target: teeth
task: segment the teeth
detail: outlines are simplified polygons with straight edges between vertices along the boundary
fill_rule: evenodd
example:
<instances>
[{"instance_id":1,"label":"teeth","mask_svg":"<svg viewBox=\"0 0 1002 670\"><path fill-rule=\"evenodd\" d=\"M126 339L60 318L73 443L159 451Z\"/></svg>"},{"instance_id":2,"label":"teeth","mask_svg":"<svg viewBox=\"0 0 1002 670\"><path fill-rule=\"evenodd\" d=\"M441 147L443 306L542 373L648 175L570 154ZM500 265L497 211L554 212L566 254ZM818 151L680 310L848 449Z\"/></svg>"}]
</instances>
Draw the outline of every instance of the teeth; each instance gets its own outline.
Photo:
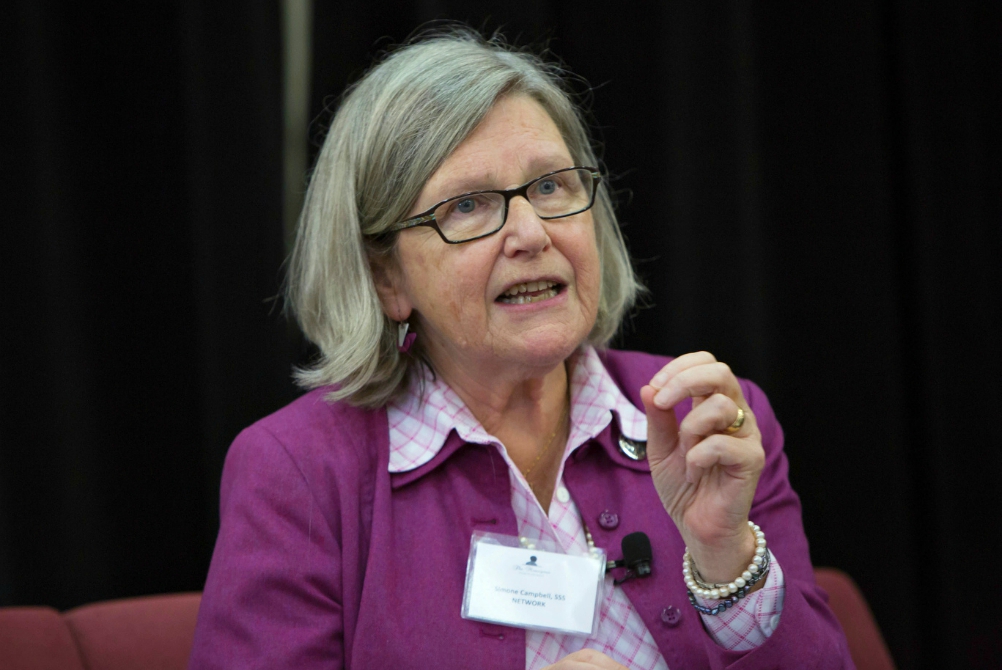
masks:
<instances>
[{"instance_id":1,"label":"teeth","mask_svg":"<svg viewBox=\"0 0 1002 670\"><path fill-rule=\"evenodd\" d=\"M507 291L505 295L500 298L500 302L508 304L527 304L549 299L555 297L558 292L555 288L556 284L552 282L538 282L539 288L530 290L521 291L515 290L528 285L522 284ZM533 295L519 295L519 293L533 293ZM535 283L529 283L528 286L532 286Z\"/></svg>"},{"instance_id":2,"label":"teeth","mask_svg":"<svg viewBox=\"0 0 1002 670\"><path fill-rule=\"evenodd\" d=\"M532 293L546 289L551 289L557 285L555 282L547 281L535 281L531 282L517 284L508 289L504 294L504 296L516 296L522 293Z\"/></svg>"}]
</instances>

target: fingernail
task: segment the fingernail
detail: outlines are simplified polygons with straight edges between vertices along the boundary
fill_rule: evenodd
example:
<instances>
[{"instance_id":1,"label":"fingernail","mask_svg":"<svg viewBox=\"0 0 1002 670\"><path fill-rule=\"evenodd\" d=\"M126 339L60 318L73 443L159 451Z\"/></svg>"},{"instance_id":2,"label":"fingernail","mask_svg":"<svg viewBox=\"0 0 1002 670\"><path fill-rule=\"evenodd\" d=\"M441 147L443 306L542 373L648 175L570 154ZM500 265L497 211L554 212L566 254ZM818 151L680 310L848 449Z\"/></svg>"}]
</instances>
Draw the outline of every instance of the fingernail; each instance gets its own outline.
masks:
<instances>
[{"instance_id":1,"label":"fingernail","mask_svg":"<svg viewBox=\"0 0 1002 670\"><path fill-rule=\"evenodd\" d=\"M651 386L660 389L663 387L667 380L667 374L663 372L658 372L652 379L650 383Z\"/></svg>"},{"instance_id":2,"label":"fingernail","mask_svg":"<svg viewBox=\"0 0 1002 670\"><path fill-rule=\"evenodd\" d=\"M653 399L654 405L661 409L665 409L669 406L668 404L669 396L668 392L661 388L656 394Z\"/></svg>"}]
</instances>

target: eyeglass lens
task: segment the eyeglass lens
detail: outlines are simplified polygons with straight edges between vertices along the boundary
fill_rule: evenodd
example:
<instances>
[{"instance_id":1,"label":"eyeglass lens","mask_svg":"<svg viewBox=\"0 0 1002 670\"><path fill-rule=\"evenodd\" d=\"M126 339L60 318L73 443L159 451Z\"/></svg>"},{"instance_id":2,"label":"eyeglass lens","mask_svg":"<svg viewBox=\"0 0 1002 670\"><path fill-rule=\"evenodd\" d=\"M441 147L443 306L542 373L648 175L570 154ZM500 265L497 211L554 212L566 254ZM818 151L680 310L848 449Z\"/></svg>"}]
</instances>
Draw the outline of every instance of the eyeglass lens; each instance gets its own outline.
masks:
<instances>
[{"instance_id":1,"label":"eyeglass lens","mask_svg":"<svg viewBox=\"0 0 1002 670\"><path fill-rule=\"evenodd\" d=\"M505 196L498 193L483 193L456 197L443 203L434 212L437 224L445 237L454 242L475 238L495 231L504 225L505 209ZM591 202L594 185L592 174L589 170L568 170L544 177L532 183L527 192L527 198L540 218L557 218L574 214L588 207Z\"/></svg>"}]
</instances>

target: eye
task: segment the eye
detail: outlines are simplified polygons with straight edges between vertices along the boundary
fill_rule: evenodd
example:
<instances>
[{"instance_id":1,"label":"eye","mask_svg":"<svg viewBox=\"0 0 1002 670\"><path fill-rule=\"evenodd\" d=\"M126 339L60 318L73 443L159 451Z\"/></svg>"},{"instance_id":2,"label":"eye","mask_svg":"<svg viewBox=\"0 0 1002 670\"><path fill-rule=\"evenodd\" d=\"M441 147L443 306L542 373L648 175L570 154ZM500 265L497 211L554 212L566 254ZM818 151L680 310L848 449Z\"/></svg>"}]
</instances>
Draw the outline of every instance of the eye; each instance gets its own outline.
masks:
<instances>
[{"instance_id":1,"label":"eye","mask_svg":"<svg viewBox=\"0 0 1002 670\"><path fill-rule=\"evenodd\" d=\"M477 208L477 204L474 198L466 198L456 202L453 210L461 214L470 214Z\"/></svg>"},{"instance_id":2,"label":"eye","mask_svg":"<svg viewBox=\"0 0 1002 670\"><path fill-rule=\"evenodd\" d=\"M536 186L537 192L541 195L551 195L556 192L559 186L557 182L554 178L548 178L538 182Z\"/></svg>"}]
</instances>

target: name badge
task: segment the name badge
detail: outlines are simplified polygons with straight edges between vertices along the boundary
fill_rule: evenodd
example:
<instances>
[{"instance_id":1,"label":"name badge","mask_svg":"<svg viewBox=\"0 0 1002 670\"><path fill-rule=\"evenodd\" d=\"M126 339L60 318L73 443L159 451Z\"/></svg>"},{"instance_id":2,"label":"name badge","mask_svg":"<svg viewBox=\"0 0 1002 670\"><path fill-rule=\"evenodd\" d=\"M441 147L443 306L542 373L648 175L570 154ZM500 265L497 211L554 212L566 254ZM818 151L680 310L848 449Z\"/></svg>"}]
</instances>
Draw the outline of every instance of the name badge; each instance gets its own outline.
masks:
<instances>
[{"instance_id":1,"label":"name badge","mask_svg":"<svg viewBox=\"0 0 1002 670\"><path fill-rule=\"evenodd\" d=\"M563 553L555 543L536 540L534 549L522 548L519 538L492 533L476 532L472 536L462 611L463 618L529 629L550 631L586 636L594 633L598 622L606 560L604 552L597 548L591 554L571 555Z\"/></svg>"}]
</instances>

